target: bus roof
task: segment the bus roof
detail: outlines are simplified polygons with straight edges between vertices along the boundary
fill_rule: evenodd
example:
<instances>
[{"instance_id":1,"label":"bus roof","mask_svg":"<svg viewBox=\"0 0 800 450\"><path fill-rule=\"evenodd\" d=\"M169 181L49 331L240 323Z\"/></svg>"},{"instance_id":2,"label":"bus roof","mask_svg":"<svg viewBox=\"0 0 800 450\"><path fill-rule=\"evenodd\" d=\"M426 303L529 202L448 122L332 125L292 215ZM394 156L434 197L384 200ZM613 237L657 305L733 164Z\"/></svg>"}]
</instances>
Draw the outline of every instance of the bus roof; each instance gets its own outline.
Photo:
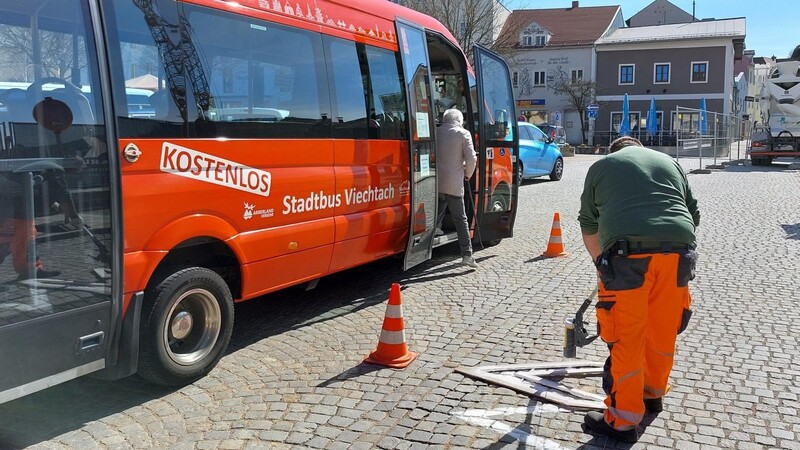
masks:
<instances>
[{"instance_id":1,"label":"bus roof","mask_svg":"<svg viewBox=\"0 0 800 450\"><path fill-rule=\"evenodd\" d=\"M318 27L319 31L335 34L346 32L354 35L385 42L396 48L397 44L394 22L397 17L417 24L427 29L441 34L460 49L458 42L448 29L437 20L419 12L386 0L296 0L289 2L278 0L239 0L235 2L223 0L181 0L186 2L261 18L265 14L278 16L281 23L307 28Z\"/></svg>"},{"instance_id":2,"label":"bus roof","mask_svg":"<svg viewBox=\"0 0 800 450\"><path fill-rule=\"evenodd\" d=\"M413 22L426 28L440 33L453 43L459 45L457 40L445 26L436 19L432 17L390 1L372 0L327 0L328 2L344 5L350 8L358 10L366 14L381 17L390 21L394 21L398 17ZM326 0L321 0L317 3L324 3Z\"/></svg>"}]
</instances>

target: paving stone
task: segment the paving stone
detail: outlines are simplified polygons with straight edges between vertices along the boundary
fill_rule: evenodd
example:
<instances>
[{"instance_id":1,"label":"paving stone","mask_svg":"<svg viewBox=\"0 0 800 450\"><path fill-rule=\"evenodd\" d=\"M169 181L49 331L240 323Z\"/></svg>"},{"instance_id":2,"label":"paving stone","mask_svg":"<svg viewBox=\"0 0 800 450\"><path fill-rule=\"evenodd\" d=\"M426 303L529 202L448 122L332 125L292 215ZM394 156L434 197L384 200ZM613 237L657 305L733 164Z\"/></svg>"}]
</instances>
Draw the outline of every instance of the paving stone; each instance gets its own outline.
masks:
<instances>
[{"instance_id":1,"label":"paving stone","mask_svg":"<svg viewBox=\"0 0 800 450\"><path fill-rule=\"evenodd\" d=\"M455 367L562 360L562 324L591 290L593 268L582 246L580 227L576 219L583 179L596 155L568 157L563 180L526 182L519 190L514 237L492 247L475 247L480 269L466 274L452 264L459 252L456 243L434 249L432 260L403 273L399 259L389 258L321 279L316 290L289 289L236 305L236 324L230 350L208 376L180 390L155 387L133 377L111 382L82 378L0 406L0 442L33 449L110 448L393 448L519 448L521 442L456 415L468 410L492 410L494 423L531 432L566 447L605 448L605 442L582 432L580 414L565 413L508 414L497 412L530 405L528 397L455 373ZM794 274L800 266L800 228L797 201L786 194L790 186L800 186L800 171L730 165L712 173L686 175L702 209L697 277L691 284L694 314L687 331L679 337L665 410L644 431L641 442L631 448L773 448L797 449L800 432L800 370L791 368L800 358L800 347L791 339L800 320L798 282L763 268L781 267ZM421 355L403 371L362 364L363 357L375 348L391 282L400 282L409 347ZM548 239L554 211L561 211L563 241L570 257L536 260ZM593 344L580 350L582 358L601 361L608 355L604 345ZM683 158L678 162L687 172L701 166L697 159ZM583 379L581 387L600 392L600 379ZM55 405L70 405L70 415Z\"/></svg>"}]
</instances>

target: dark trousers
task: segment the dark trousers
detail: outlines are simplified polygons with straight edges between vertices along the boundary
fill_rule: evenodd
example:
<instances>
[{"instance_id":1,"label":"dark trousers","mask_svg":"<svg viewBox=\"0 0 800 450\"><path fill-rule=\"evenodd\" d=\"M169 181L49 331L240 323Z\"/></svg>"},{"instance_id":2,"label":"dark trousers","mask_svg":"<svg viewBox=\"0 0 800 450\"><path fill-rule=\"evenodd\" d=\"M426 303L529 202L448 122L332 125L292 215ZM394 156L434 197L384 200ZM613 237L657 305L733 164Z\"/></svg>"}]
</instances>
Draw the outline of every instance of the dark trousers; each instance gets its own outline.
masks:
<instances>
[{"instance_id":1,"label":"dark trousers","mask_svg":"<svg viewBox=\"0 0 800 450\"><path fill-rule=\"evenodd\" d=\"M465 209L463 196L459 196L440 193L438 195L438 205L437 228L441 228L447 207L449 209L458 234L458 240L460 247L462 256L472 256L472 250L471 239Z\"/></svg>"}]
</instances>

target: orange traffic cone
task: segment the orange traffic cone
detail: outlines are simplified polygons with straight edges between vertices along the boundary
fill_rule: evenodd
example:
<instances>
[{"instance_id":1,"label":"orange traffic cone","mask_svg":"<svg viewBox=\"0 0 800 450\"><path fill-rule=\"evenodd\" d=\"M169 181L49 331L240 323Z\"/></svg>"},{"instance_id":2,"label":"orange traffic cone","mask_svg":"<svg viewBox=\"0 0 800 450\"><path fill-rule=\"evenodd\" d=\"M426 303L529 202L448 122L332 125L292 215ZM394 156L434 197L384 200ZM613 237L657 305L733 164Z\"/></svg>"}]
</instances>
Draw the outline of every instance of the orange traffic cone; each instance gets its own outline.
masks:
<instances>
[{"instance_id":1,"label":"orange traffic cone","mask_svg":"<svg viewBox=\"0 0 800 450\"><path fill-rule=\"evenodd\" d=\"M559 257L570 255L564 249L562 238L560 222L560 216L558 212L555 212L548 245L546 251L541 255L548 258Z\"/></svg>"},{"instance_id":2,"label":"orange traffic cone","mask_svg":"<svg viewBox=\"0 0 800 450\"><path fill-rule=\"evenodd\" d=\"M419 354L408 350L405 340L404 324L400 294L400 287L398 283L392 283L391 289L382 329L377 347L369 356L364 359L365 362L383 365L392 368L402 369L408 366Z\"/></svg>"},{"instance_id":3,"label":"orange traffic cone","mask_svg":"<svg viewBox=\"0 0 800 450\"><path fill-rule=\"evenodd\" d=\"M414 222L413 231L414 235L420 234L426 230L426 216L425 207L424 203L420 203L418 208L414 215Z\"/></svg>"}]
</instances>

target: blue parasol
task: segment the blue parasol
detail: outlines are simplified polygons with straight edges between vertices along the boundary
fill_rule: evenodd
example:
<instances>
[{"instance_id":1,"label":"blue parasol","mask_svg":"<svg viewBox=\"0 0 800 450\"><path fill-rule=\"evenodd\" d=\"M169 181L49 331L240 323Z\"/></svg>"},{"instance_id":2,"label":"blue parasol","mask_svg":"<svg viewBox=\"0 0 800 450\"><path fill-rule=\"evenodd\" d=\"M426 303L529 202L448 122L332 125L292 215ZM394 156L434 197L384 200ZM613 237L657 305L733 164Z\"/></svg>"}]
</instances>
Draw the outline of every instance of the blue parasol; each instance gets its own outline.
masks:
<instances>
[{"instance_id":1,"label":"blue parasol","mask_svg":"<svg viewBox=\"0 0 800 450\"><path fill-rule=\"evenodd\" d=\"M700 107L698 121L698 130L701 135L708 135L708 121L706 109L706 101L704 97L700 101Z\"/></svg>"},{"instance_id":2,"label":"blue parasol","mask_svg":"<svg viewBox=\"0 0 800 450\"><path fill-rule=\"evenodd\" d=\"M630 128L629 114L628 93L624 94L622 116L619 131L619 136L630 136L631 129Z\"/></svg>"},{"instance_id":3,"label":"blue parasol","mask_svg":"<svg viewBox=\"0 0 800 450\"><path fill-rule=\"evenodd\" d=\"M651 97L650 107L647 114L646 122L646 126L647 136L651 138L655 137L658 133L657 113L656 109L655 98Z\"/></svg>"}]
</instances>

